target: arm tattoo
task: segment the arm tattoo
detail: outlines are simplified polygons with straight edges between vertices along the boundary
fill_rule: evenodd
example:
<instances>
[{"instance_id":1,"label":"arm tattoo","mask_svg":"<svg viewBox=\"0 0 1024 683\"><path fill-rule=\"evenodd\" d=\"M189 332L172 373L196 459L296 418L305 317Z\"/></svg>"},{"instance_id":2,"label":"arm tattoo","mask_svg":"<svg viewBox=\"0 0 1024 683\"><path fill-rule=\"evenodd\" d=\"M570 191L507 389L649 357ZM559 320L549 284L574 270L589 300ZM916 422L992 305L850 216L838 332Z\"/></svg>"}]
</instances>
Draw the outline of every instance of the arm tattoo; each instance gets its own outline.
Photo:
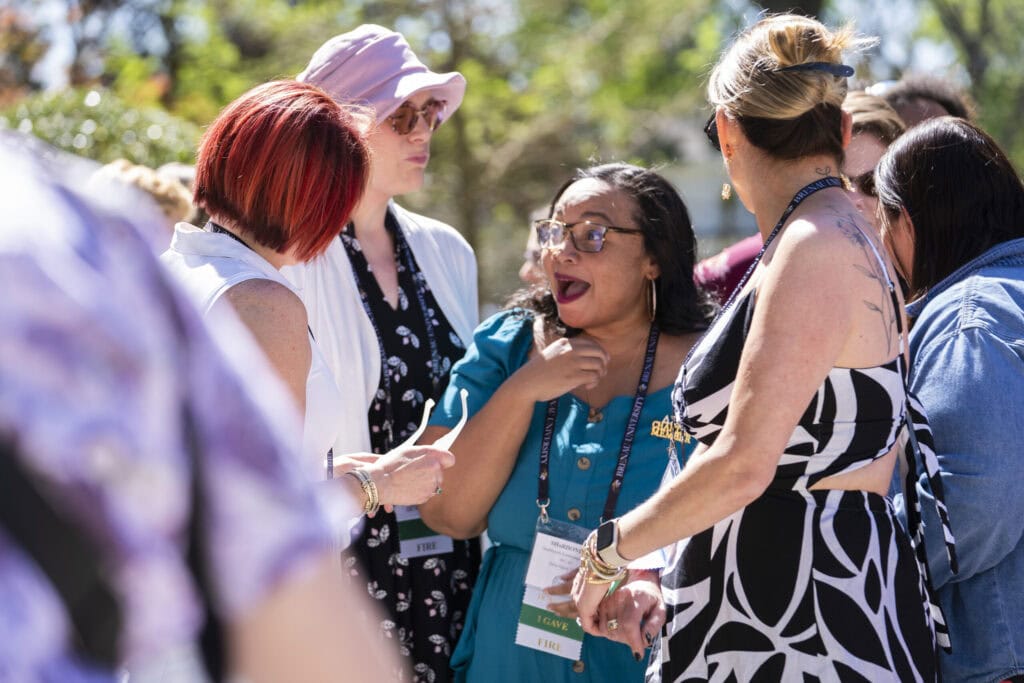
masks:
<instances>
[{"instance_id":1,"label":"arm tattoo","mask_svg":"<svg viewBox=\"0 0 1024 683\"><path fill-rule=\"evenodd\" d=\"M887 349L890 354L893 350L893 334L896 327L896 316L900 313L892 309L889 280L889 275L875 255L875 248L859 225L858 218L854 213L841 214L836 213L836 225L848 240L860 248L868 265L853 263L853 267L865 277L876 282L880 290L879 303L864 299L863 303L868 309L879 316L884 327Z\"/></svg>"}]
</instances>

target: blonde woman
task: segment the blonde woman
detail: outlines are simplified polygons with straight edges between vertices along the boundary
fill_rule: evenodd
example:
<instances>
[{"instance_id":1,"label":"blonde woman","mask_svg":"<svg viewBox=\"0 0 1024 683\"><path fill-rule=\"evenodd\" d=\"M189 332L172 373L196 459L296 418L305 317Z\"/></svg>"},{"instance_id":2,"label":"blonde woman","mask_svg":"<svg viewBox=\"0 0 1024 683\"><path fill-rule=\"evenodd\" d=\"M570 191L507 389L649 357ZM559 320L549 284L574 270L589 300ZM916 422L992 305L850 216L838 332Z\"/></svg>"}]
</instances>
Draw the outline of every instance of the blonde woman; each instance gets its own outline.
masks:
<instances>
[{"instance_id":1,"label":"blonde woman","mask_svg":"<svg viewBox=\"0 0 1024 683\"><path fill-rule=\"evenodd\" d=\"M727 50L712 73L707 93L715 111L705 130L723 156L734 189L755 216L765 245L753 269L684 363L673 395L677 416L701 444L683 471L644 504L599 528L586 544L574 591L584 629L627 642L656 641L647 680L916 681L936 679L936 628L913 546L886 497L909 412L906 384L905 319L893 269L872 227L863 219L838 175L852 123L841 107L853 69L843 64L843 51L864 44L848 30L832 31L813 19L783 14L758 21ZM610 585L627 578L627 562L657 548L675 544L659 585L642 574L605 599Z\"/></svg>"}]
</instances>

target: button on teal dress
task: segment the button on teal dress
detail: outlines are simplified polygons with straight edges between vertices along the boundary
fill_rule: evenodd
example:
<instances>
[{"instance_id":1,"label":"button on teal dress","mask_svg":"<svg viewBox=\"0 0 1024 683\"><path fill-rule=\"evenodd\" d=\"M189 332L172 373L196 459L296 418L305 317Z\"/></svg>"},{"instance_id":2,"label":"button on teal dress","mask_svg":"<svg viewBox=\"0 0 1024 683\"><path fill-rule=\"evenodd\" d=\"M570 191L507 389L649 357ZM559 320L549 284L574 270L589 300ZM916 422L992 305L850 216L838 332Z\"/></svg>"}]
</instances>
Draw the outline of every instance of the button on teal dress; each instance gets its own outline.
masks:
<instances>
[{"instance_id":1,"label":"button on teal dress","mask_svg":"<svg viewBox=\"0 0 1024 683\"><path fill-rule=\"evenodd\" d=\"M645 661L637 663L627 645L585 635L580 663L514 644L524 587L524 582L539 511L536 504L540 445L546 405L538 402L511 476L488 515L488 535L494 545L486 552L462 634L451 661L458 681L497 683L588 681L615 683L644 680ZM602 409L603 420L588 423L589 406L570 394L561 397L551 451L549 514L555 519L592 529L598 527L633 401L633 395L618 396ZM476 330L472 347L452 371L450 384L430 423L435 425L453 427L460 417L459 389L467 388L470 414L475 414L498 388L516 370L525 363L532 341L532 318L521 312L502 312L488 319ZM660 422L672 414L669 386L647 395L615 513L620 516L650 497L658 487L667 466L669 440L660 436ZM676 444L681 459L693 448ZM458 491L445 492L457 497Z\"/></svg>"}]
</instances>

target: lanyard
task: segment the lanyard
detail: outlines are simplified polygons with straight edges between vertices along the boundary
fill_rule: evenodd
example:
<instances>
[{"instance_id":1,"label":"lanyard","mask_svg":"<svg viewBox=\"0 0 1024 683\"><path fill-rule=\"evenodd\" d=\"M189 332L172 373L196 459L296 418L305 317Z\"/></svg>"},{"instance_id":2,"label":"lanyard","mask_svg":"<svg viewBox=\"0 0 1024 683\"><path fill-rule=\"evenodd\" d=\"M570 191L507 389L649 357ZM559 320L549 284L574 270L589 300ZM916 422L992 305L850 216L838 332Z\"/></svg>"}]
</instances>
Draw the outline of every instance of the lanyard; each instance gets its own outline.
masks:
<instances>
[{"instance_id":1,"label":"lanyard","mask_svg":"<svg viewBox=\"0 0 1024 683\"><path fill-rule=\"evenodd\" d=\"M422 314L431 356L431 379L433 393L435 397L441 382L441 360L435 333L428 311L426 300L426 279L417 267L410 248L401 228L397 226L395 230L390 230L394 240L398 257L404 264L413 280L416 298ZM394 411L392 401L392 384L389 365L380 328L372 309L363 279L358 268L352 267L363 308L374 330L377 340L381 363L381 372L384 386L385 428L387 435L386 451L397 443L394 429Z\"/></svg>"},{"instance_id":2,"label":"lanyard","mask_svg":"<svg viewBox=\"0 0 1024 683\"><path fill-rule=\"evenodd\" d=\"M793 212L802 202L815 193L824 189L843 186L842 180L834 176L828 176L813 182L803 187L795 194L749 267L733 290L729 298L719 311L715 319L702 336L701 340L710 333L716 321L724 316L726 312L733 304L756 268L767 250ZM692 346L683 363L684 369L694 351L701 345L699 341Z\"/></svg>"},{"instance_id":3,"label":"lanyard","mask_svg":"<svg viewBox=\"0 0 1024 683\"><path fill-rule=\"evenodd\" d=\"M616 468L609 489L601 519L602 522L614 517L615 509L625 474L641 412L645 402L653 367L659 334L658 326L651 324L642 370L633 401L632 409L623 438ZM547 509L550 504L549 491L549 470L550 452L558 409L558 398L548 401L540 452L537 505L541 510L541 519L546 522L548 518Z\"/></svg>"}]
</instances>

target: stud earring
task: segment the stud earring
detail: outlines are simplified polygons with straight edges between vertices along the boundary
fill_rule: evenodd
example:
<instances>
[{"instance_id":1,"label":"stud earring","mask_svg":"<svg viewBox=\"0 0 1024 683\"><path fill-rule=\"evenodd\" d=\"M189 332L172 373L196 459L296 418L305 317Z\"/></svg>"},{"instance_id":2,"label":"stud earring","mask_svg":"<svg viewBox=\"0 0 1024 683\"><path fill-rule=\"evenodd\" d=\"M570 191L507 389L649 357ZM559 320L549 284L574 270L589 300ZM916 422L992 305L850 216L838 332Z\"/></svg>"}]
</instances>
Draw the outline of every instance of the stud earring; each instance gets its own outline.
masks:
<instances>
[{"instance_id":1,"label":"stud earring","mask_svg":"<svg viewBox=\"0 0 1024 683\"><path fill-rule=\"evenodd\" d=\"M722 201L728 201L731 197L732 193L732 189L730 183L725 183L722 185L721 196Z\"/></svg>"}]
</instances>

